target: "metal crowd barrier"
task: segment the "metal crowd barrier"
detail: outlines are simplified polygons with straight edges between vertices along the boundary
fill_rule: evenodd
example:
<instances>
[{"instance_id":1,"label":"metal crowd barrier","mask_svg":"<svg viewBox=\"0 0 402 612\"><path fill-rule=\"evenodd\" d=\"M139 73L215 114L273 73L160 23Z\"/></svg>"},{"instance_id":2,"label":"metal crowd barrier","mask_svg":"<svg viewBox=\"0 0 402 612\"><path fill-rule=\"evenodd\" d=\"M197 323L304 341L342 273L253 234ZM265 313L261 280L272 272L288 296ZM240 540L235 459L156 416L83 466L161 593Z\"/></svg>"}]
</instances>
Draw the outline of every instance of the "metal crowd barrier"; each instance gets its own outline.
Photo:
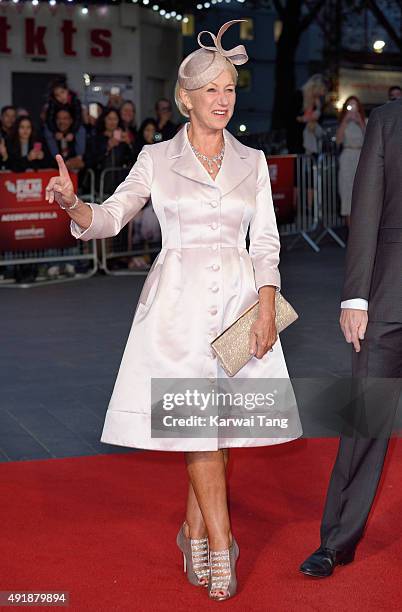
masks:
<instances>
[{"instance_id":1,"label":"metal crowd barrier","mask_svg":"<svg viewBox=\"0 0 402 612\"><path fill-rule=\"evenodd\" d=\"M318 169L314 161L310 156L301 155L296 157L295 211L295 218L292 224L279 225L279 232L281 236L294 236L294 239L288 246L289 251L302 237L317 253L320 249L312 238L312 234L316 231L319 222L318 213Z\"/></svg>"},{"instance_id":2,"label":"metal crowd barrier","mask_svg":"<svg viewBox=\"0 0 402 612\"><path fill-rule=\"evenodd\" d=\"M32 251L0 251L0 277L0 288L25 288L86 279L94 275L97 271L98 267L96 247L96 240L86 242L77 240L77 245L73 247L36 250ZM55 264L77 262L87 261L89 265L88 269L83 272L76 273L72 271L64 276L59 275L53 278L48 276L46 264ZM87 169L85 178L89 178L89 193L79 193L79 197L84 201L93 202L95 197L95 176L92 169ZM31 275L32 279L19 282L17 280L23 266L32 265L34 269ZM13 278L6 278L7 272L12 273ZM1 272L7 267L6 274Z\"/></svg>"},{"instance_id":3,"label":"metal crowd barrier","mask_svg":"<svg viewBox=\"0 0 402 612\"><path fill-rule=\"evenodd\" d=\"M318 165L318 174L319 182L318 186L319 202L319 214L322 231L315 240L318 245L327 234L331 236L340 247L345 248L346 244L340 237L335 230L345 226L344 218L339 214L338 203L337 174L337 156L333 154L324 154L319 156L317 163Z\"/></svg>"},{"instance_id":4,"label":"metal crowd barrier","mask_svg":"<svg viewBox=\"0 0 402 612\"><path fill-rule=\"evenodd\" d=\"M294 191L295 205L295 217L293 223L279 225L280 236L291 238L286 249L290 250L302 239L316 252L320 251L319 245L325 236L330 235L342 249L347 245L335 231L344 226L344 221L338 211L337 176L337 156L333 153L326 153L316 156L300 155L295 158L296 167ZM132 237L134 220L131 220L116 237L103 239L101 243L101 257L100 266L107 275L142 275L147 273L153 260L161 247L160 242L145 242L136 246L132 244ZM102 171L99 183L99 203L103 202L112 194L119 183L123 181L129 172L129 168L111 167ZM126 262L136 257L146 259L143 269L129 269Z\"/></svg>"},{"instance_id":5,"label":"metal crowd barrier","mask_svg":"<svg viewBox=\"0 0 402 612\"><path fill-rule=\"evenodd\" d=\"M344 222L338 211L337 182L337 159L335 154L321 154L317 156L299 155L296 159L295 211L295 218L293 223L279 226L279 232L281 236L294 237L287 247L290 251L301 238L316 252L320 251L319 244L327 234L333 238L341 248L345 248L346 244L339 236L335 230L344 226Z\"/></svg>"}]
</instances>

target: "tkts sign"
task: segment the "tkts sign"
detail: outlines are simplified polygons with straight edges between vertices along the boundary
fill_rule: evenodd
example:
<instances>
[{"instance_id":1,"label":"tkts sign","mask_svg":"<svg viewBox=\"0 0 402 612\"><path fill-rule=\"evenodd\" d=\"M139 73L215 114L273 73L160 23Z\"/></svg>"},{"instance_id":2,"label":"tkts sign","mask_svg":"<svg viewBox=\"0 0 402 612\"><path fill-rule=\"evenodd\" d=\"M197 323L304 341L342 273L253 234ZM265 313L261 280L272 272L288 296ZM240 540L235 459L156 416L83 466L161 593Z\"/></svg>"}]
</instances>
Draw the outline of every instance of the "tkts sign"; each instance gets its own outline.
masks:
<instances>
[{"instance_id":1,"label":"tkts sign","mask_svg":"<svg viewBox=\"0 0 402 612\"><path fill-rule=\"evenodd\" d=\"M24 18L24 48L25 54L37 57L47 57L48 53L46 45L46 38L47 26L41 25L36 25L34 18ZM111 30L107 29L89 29L89 35L90 45L89 52L90 56L96 58L101 58L110 57L112 52L111 39ZM67 19L62 21L60 29L64 55L73 57L77 55L74 43L74 36L77 32L72 20ZM0 54L11 54L12 50L9 46L9 35L12 27L8 22L7 17L2 16L0 19Z\"/></svg>"}]
</instances>

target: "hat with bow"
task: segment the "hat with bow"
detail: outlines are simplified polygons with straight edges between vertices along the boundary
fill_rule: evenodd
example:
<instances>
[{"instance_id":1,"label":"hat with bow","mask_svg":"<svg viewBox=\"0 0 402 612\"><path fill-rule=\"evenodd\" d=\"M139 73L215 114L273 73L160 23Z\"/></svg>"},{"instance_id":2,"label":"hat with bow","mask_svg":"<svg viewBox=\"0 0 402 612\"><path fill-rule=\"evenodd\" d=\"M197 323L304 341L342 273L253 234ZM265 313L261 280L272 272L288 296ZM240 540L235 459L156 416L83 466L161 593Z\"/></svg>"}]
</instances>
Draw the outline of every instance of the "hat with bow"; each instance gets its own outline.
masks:
<instances>
[{"instance_id":1,"label":"hat with bow","mask_svg":"<svg viewBox=\"0 0 402 612\"><path fill-rule=\"evenodd\" d=\"M248 62L248 56L244 45L239 45L229 50L222 49L221 41L222 35L232 24L245 21L245 19L229 21L222 25L216 37L211 31L203 31L198 34L197 41L201 48L191 53L184 59L180 65L178 73L178 82L180 86L185 89L190 90L201 88L219 75L224 70L228 67L228 61L235 65L240 65ZM201 43L200 39L203 33L209 34L214 42L214 46L206 46Z\"/></svg>"}]
</instances>

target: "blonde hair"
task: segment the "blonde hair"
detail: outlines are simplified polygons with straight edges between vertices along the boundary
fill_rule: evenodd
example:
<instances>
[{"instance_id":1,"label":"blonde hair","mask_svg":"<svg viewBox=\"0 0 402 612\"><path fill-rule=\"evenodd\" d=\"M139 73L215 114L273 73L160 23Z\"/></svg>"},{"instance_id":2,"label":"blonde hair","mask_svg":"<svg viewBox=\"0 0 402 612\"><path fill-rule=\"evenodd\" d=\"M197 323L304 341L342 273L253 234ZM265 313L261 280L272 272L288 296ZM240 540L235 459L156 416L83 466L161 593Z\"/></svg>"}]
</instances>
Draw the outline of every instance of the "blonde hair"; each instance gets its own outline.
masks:
<instances>
[{"instance_id":1,"label":"blonde hair","mask_svg":"<svg viewBox=\"0 0 402 612\"><path fill-rule=\"evenodd\" d=\"M179 111L184 117L188 118L190 117L189 112L187 108L181 99L179 95L180 85L177 79L174 91L174 97L175 103ZM237 85L238 78L238 74L237 70L233 64L233 63L227 60L227 64L228 64L227 68L230 72L233 78L234 85ZM186 91L191 91L190 89Z\"/></svg>"},{"instance_id":2,"label":"blonde hair","mask_svg":"<svg viewBox=\"0 0 402 612\"><path fill-rule=\"evenodd\" d=\"M326 80L323 75L319 74L314 74L308 79L302 87L303 95L303 110L307 110L313 106L314 101L314 97L317 92L322 89L328 89Z\"/></svg>"}]
</instances>

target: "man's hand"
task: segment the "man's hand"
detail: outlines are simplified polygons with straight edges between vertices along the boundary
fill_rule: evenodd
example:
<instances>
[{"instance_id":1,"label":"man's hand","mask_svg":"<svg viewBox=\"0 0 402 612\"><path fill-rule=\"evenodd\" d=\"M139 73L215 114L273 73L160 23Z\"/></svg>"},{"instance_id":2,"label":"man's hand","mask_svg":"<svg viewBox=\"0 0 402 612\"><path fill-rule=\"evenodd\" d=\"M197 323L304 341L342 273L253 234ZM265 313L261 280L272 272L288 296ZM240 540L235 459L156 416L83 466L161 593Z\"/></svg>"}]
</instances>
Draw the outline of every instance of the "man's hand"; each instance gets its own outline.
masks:
<instances>
[{"instance_id":1,"label":"man's hand","mask_svg":"<svg viewBox=\"0 0 402 612\"><path fill-rule=\"evenodd\" d=\"M366 331L368 320L368 314L366 310L348 308L342 309L340 320L340 325L346 340L349 343L353 343L356 352L360 352L360 340L363 340Z\"/></svg>"}]
</instances>

